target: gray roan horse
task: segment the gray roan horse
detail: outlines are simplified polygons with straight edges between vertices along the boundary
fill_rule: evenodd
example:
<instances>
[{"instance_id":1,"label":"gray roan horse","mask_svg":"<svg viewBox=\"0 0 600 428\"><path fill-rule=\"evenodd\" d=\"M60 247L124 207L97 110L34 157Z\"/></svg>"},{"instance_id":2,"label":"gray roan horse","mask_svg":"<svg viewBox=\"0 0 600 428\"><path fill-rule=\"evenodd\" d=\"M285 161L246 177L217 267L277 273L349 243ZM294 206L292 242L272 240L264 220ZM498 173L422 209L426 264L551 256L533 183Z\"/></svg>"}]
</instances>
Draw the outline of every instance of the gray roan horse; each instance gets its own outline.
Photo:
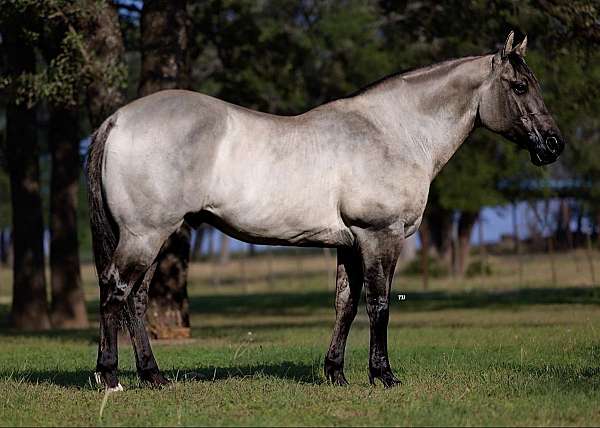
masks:
<instances>
[{"instance_id":1,"label":"gray roan horse","mask_svg":"<svg viewBox=\"0 0 600 428\"><path fill-rule=\"evenodd\" d=\"M96 378L111 390L123 389L117 379L117 332L123 316L131 335L140 379L156 386L166 383L153 356L144 324L148 285L155 268L155 259L167 237L187 221L194 226L206 222L243 241L262 244L328 247L337 248L336 317L331 343L325 358L325 376L335 384L347 384L343 370L346 340L364 286L370 326L369 380L379 379L387 388L398 383L388 361L387 332L392 277L403 240L414 233L420 225L431 181L476 126L483 126L510 139L529 151L534 165L553 163L564 148L563 139L541 96L538 82L524 61L526 39L514 47L512 32L498 53L456 59L384 79L349 97L330 102L298 116L282 117L253 111L195 92L168 90L138 100L118 110L96 130L89 154L88 175L95 260L99 276L101 300L100 339Z\"/></svg>"}]
</instances>

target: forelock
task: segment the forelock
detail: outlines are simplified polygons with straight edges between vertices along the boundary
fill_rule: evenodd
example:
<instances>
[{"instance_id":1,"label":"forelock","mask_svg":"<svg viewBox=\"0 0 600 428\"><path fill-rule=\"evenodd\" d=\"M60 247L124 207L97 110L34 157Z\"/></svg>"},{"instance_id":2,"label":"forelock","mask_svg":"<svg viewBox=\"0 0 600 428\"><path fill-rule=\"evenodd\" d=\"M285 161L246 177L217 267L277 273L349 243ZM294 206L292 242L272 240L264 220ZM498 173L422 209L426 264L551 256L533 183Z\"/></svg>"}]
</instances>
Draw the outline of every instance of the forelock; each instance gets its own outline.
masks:
<instances>
[{"instance_id":1,"label":"forelock","mask_svg":"<svg viewBox=\"0 0 600 428\"><path fill-rule=\"evenodd\" d=\"M508 57L508 59L511 65L517 73L523 74L529 78L533 82L539 84L536 77L526 63L523 57L514 52L511 52Z\"/></svg>"}]
</instances>

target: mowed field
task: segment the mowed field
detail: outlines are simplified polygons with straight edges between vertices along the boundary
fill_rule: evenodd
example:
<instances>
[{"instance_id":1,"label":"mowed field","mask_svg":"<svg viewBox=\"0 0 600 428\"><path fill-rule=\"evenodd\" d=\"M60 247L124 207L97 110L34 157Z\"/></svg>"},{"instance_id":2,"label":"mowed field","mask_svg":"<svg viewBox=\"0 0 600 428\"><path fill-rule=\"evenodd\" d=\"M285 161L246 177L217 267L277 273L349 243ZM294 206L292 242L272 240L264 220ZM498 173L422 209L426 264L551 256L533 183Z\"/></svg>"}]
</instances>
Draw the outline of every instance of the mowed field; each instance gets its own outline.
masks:
<instances>
[{"instance_id":1,"label":"mowed field","mask_svg":"<svg viewBox=\"0 0 600 428\"><path fill-rule=\"evenodd\" d=\"M153 344L160 366L174 382L165 389L150 389L137 383L132 351L126 337L120 342L121 381L126 391L107 395L92 382L97 336L97 292L91 267L86 265L83 272L92 328L84 331L56 331L26 334L0 327L0 425L600 425L600 292L591 284L591 274L585 252L556 255L556 282L552 278L548 257L528 257L521 263L510 257L491 257L493 276L464 279L432 279L426 291L417 277L398 275L394 284L389 337L391 364L404 385L390 390L367 384L368 320L362 305L350 336L346 361L346 375L352 386L344 388L327 385L322 374L322 360L328 346L333 322L333 256L297 253L303 257L257 257L220 266L204 263L191 265L190 286L193 338L185 341ZM10 304L10 274L0 270L0 317L5 318ZM600 273L600 254L596 254L595 272Z\"/></svg>"}]
</instances>

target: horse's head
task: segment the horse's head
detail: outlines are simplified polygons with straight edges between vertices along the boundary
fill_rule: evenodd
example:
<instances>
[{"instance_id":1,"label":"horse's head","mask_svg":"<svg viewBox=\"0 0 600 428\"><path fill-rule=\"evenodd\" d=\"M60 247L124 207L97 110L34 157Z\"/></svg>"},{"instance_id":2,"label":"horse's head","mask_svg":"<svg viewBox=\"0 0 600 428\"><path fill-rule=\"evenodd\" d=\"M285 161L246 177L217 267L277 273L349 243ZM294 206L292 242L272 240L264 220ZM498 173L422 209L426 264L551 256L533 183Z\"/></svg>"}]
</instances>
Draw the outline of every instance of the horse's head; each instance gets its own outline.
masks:
<instances>
[{"instance_id":1,"label":"horse's head","mask_svg":"<svg viewBox=\"0 0 600 428\"><path fill-rule=\"evenodd\" d=\"M553 118L545 106L537 80L527 65L524 60L527 42L526 36L521 43L513 48L513 40L514 34L512 31L507 38L503 49L493 56L492 63L492 71L490 77L483 86L479 108L479 117L482 124L489 129L502 135L529 151L532 163L539 166L554 162L562 152L565 144L562 136Z\"/></svg>"}]
</instances>

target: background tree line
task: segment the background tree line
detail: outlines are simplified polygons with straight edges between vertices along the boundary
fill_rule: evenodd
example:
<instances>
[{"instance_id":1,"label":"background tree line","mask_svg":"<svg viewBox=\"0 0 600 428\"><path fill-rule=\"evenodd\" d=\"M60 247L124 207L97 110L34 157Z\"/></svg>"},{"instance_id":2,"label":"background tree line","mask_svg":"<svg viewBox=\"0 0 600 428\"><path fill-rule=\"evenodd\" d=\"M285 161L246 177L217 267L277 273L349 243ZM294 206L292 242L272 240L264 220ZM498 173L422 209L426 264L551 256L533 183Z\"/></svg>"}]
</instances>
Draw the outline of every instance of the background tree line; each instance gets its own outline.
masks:
<instances>
[{"instance_id":1,"label":"background tree line","mask_svg":"<svg viewBox=\"0 0 600 428\"><path fill-rule=\"evenodd\" d=\"M344 0L335 1L287 0L173 0L119 1L95 0L0 0L0 260L6 263L12 247L13 281L12 326L25 329L78 328L88 325L80 273L80 258L91 257L85 193L81 171L85 160L86 137L111 113L132 99L169 87L197 90L243 106L277 114L296 114L349 93L385 75L454 57L491 52L511 29L530 34L528 61L543 85L544 96L569 143L561 162L552 168L535 169L525 154L488 132L478 130L434 181L420 237L450 269L460 275L465 270L471 234L482 207L557 196L555 183L573 183L564 196L563 218L552 222L552 232L559 236L575 215L590 228L592 238L597 236L600 223L600 116L600 24L598 3L591 1L436 1ZM154 337L179 337L189 335L186 283L191 231L185 224L169 241L161 253L158 272L150 288L151 300L148 316ZM47 300L43 231L49 231L50 296ZM195 250L206 232L195 232ZM547 183L545 187L532 187L530 183Z\"/></svg>"}]
</instances>

